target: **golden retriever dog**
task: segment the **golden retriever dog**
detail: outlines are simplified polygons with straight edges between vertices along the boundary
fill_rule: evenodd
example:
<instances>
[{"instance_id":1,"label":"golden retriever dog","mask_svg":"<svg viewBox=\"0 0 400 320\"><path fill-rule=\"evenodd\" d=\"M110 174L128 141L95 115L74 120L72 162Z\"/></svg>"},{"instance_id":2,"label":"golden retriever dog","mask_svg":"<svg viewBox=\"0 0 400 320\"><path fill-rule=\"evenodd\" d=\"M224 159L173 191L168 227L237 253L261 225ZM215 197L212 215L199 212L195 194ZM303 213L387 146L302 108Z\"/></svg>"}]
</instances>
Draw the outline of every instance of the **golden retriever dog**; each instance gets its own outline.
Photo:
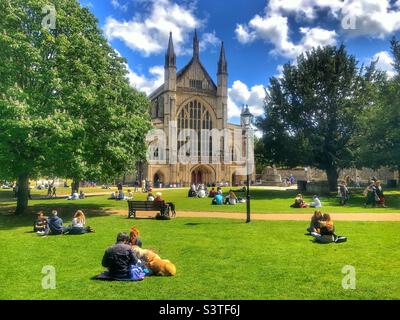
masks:
<instances>
[{"instance_id":1,"label":"golden retriever dog","mask_svg":"<svg viewBox=\"0 0 400 320\"><path fill-rule=\"evenodd\" d=\"M176 269L175 265L168 260L161 259L159 255L152 251L147 249L143 249L137 246L132 246L133 250L139 259L145 262L147 268L151 270L155 275L160 276L172 276L176 275Z\"/></svg>"}]
</instances>

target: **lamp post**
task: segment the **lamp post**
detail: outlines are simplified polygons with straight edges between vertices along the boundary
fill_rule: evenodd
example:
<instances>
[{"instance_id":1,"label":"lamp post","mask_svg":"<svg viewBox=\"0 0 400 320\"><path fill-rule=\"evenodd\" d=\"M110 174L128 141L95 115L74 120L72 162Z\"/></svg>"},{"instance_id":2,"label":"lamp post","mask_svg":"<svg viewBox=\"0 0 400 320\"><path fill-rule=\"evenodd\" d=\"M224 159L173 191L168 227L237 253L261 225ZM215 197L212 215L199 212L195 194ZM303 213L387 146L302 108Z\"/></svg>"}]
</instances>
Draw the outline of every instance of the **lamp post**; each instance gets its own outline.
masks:
<instances>
[{"instance_id":1,"label":"lamp post","mask_svg":"<svg viewBox=\"0 0 400 320\"><path fill-rule=\"evenodd\" d=\"M250 137L251 127L253 116L249 110L249 109L248 105L246 105L243 110L241 115L242 121L242 123L244 126L246 134L246 168L247 180L246 201L246 209L247 213L246 218L246 223L250 223L251 220L250 215L250 179L251 173L249 169L250 145L251 140Z\"/></svg>"}]
</instances>

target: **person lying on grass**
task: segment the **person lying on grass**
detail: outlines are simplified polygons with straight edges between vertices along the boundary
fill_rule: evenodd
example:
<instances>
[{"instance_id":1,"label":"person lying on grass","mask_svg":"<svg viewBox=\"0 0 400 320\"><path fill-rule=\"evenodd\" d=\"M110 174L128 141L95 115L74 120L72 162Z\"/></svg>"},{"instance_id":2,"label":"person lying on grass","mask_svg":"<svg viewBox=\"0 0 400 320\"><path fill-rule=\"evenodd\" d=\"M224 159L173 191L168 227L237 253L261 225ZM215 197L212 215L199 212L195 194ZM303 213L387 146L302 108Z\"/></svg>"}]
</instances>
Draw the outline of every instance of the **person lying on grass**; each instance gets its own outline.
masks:
<instances>
[{"instance_id":1,"label":"person lying on grass","mask_svg":"<svg viewBox=\"0 0 400 320\"><path fill-rule=\"evenodd\" d=\"M306 208L310 206L308 204L304 202L303 197L301 194L298 194L295 199L294 203L290 206L293 208Z\"/></svg>"},{"instance_id":2,"label":"person lying on grass","mask_svg":"<svg viewBox=\"0 0 400 320\"><path fill-rule=\"evenodd\" d=\"M34 224L34 232L38 234L39 235L46 235L49 233L49 229L47 217L46 218L43 211L39 211L37 215L37 218Z\"/></svg>"}]
</instances>

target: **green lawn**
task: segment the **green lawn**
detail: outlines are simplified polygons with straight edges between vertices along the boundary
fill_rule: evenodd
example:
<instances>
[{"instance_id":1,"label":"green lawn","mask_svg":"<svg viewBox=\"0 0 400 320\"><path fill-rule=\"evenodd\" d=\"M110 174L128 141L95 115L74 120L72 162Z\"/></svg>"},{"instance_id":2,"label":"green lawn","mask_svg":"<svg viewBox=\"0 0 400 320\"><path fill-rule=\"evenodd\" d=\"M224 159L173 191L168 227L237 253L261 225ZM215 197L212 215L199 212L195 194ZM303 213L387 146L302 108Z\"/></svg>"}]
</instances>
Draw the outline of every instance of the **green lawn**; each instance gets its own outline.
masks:
<instances>
[{"instance_id":1,"label":"green lawn","mask_svg":"<svg viewBox=\"0 0 400 320\"><path fill-rule=\"evenodd\" d=\"M133 221L121 216L93 213L88 210L88 224L96 229L96 233L79 236L51 236L42 238L30 232L33 216L18 217L0 214L0 241L2 248L0 259L0 299L400 299L400 250L399 223L374 222L364 223L338 222L336 226L339 234L348 236L348 243L323 245L312 243L310 237L304 235L306 224L301 222L256 222L246 224L239 220L211 219L188 219L180 218L170 221L142 220ZM100 262L105 248L113 243L117 232L128 230L133 224L137 225L142 235L144 247L156 248L161 256L175 262L178 276L169 278L150 277L139 283L122 283L94 281L89 278L103 271ZM42 290L42 267L47 265L55 266L57 274L57 290ZM341 270L346 264L356 267L356 290L344 290L341 285L343 276Z\"/></svg>"},{"instance_id":2,"label":"green lawn","mask_svg":"<svg viewBox=\"0 0 400 320\"><path fill-rule=\"evenodd\" d=\"M296 190L286 191L267 190L259 188L255 188L251 193L252 197L251 208L252 213L311 213L314 209L296 209L290 208L296 194ZM321 197L324 206L323 211L330 213L366 213L370 212L377 213L400 212L400 191L386 191L386 201L389 208L364 208L364 198L361 192L353 193L348 205L344 207L340 206L338 200L334 195L330 197ZM226 205L222 206L211 206L211 198L200 199L187 197L187 190L179 189L170 189L166 190L162 190L164 199L175 203L178 211L188 211L205 212L209 211L224 212L245 212L246 208L246 204L239 204L235 206ZM29 202L35 212L41 209L49 210L53 208L60 209L70 207L85 209L120 209L127 210L127 205L126 201L119 201L109 200L107 196L93 196L83 200L78 200L73 202L62 199L33 200ZM0 196L3 192L3 200L0 199L0 207L12 209L11 207L15 206L15 202L10 202L4 195L5 191L1 191ZM139 193L135 193L135 200L145 200L147 194ZM304 198L308 202L312 202L311 195ZM230 189L224 189L226 194ZM238 196L242 195L238 192Z\"/></svg>"}]
</instances>

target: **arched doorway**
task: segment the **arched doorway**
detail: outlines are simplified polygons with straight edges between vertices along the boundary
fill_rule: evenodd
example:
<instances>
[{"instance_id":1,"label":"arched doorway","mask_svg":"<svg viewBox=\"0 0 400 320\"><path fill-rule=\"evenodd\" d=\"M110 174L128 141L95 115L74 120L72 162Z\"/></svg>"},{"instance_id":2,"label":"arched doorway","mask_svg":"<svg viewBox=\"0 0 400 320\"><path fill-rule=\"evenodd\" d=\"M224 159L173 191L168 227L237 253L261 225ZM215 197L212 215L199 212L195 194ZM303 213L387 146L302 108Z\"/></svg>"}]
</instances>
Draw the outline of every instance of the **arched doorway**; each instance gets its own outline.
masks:
<instances>
[{"instance_id":1,"label":"arched doorway","mask_svg":"<svg viewBox=\"0 0 400 320\"><path fill-rule=\"evenodd\" d=\"M163 176L162 172L158 171L158 172L154 174L153 179L153 186L156 188L162 188L164 182L164 174Z\"/></svg>"},{"instance_id":2,"label":"arched doorway","mask_svg":"<svg viewBox=\"0 0 400 320\"><path fill-rule=\"evenodd\" d=\"M203 184L207 185L210 184L215 183L215 172L213 168L209 166L204 165L201 165L194 167L191 172L191 184Z\"/></svg>"},{"instance_id":3,"label":"arched doorway","mask_svg":"<svg viewBox=\"0 0 400 320\"><path fill-rule=\"evenodd\" d=\"M233 173L232 176L231 185L234 186L238 185L237 178L237 177L236 173Z\"/></svg>"}]
</instances>

